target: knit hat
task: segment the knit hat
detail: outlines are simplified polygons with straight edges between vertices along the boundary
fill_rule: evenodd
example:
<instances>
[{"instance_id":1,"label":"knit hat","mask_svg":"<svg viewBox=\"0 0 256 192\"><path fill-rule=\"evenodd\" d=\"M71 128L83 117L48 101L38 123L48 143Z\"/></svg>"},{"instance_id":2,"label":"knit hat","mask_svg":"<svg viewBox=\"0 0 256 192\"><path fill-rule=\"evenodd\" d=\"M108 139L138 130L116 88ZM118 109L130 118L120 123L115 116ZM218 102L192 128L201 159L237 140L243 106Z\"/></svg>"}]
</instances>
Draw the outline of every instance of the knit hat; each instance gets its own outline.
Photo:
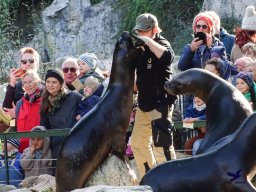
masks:
<instances>
[{"instance_id":1,"label":"knit hat","mask_svg":"<svg viewBox=\"0 0 256 192\"><path fill-rule=\"evenodd\" d=\"M239 78L245 81L249 87L253 87L254 85L253 77L251 73L242 71L243 72L239 72L236 77L237 78Z\"/></svg>"},{"instance_id":2,"label":"knit hat","mask_svg":"<svg viewBox=\"0 0 256 192\"><path fill-rule=\"evenodd\" d=\"M92 93L93 92L99 87L100 83L98 79L92 76L90 76L86 78L84 82L84 87L88 86L89 87L92 89Z\"/></svg>"},{"instance_id":3,"label":"knit hat","mask_svg":"<svg viewBox=\"0 0 256 192\"><path fill-rule=\"evenodd\" d=\"M81 55L80 55L78 59L78 61L80 60L86 63L90 68L90 69L94 70L95 69L97 65L95 64L97 64L97 60L98 60L95 54L93 53L85 53Z\"/></svg>"},{"instance_id":4,"label":"knit hat","mask_svg":"<svg viewBox=\"0 0 256 192\"><path fill-rule=\"evenodd\" d=\"M256 14L255 7L253 6L248 6L246 9L246 10L243 20L242 19L242 24L241 28L245 30L247 30L256 31Z\"/></svg>"},{"instance_id":5,"label":"knit hat","mask_svg":"<svg viewBox=\"0 0 256 192\"><path fill-rule=\"evenodd\" d=\"M205 12L202 12L197 15L195 17L193 21L192 27L194 32L196 32L196 26L198 21L201 20L205 21L206 22L210 29L211 35L214 35L215 33L215 24L213 19L211 15L210 15Z\"/></svg>"},{"instance_id":6,"label":"knit hat","mask_svg":"<svg viewBox=\"0 0 256 192\"><path fill-rule=\"evenodd\" d=\"M253 59L250 57L240 57L242 58L238 58L234 63L234 67L235 66L238 68L244 69L246 66L247 65L251 63L252 61L253 63Z\"/></svg>"},{"instance_id":7,"label":"knit hat","mask_svg":"<svg viewBox=\"0 0 256 192\"><path fill-rule=\"evenodd\" d=\"M46 73L45 78L45 82L49 77L53 77L56 78L62 85L64 82L64 76L63 72L59 69L55 68L56 69L49 69Z\"/></svg>"},{"instance_id":8,"label":"knit hat","mask_svg":"<svg viewBox=\"0 0 256 192\"><path fill-rule=\"evenodd\" d=\"M136 19L136 27L135 25L134 30L139 30L146 31L151 29L155 26L158 26L158 22L157 18L153 15L148 13L146 13L139 15Z\"/></svg>"},{"instance_id":9,"label":"knit hat","mask_svg":"<svg viewBox=\"0 0 256 192\"><path fill-rule=\"evenodd\" d=\"M211 49L210 54L211 54L210 57L213 58L221 58L222 60L226 60L227 58L225 47L221 46L215 46Z\"/></svg>"},{"instance_id":10,"label":"knit hat","mask_svg":"<svg viewBox=\"0 0 256 192\"><path fill-rule=\"evenodd\" d=\"M19 139L13 138L11 139L7 139L6 142L11 144L18 149L20 145L20 143Z\"/></svg>"}]
</instances>

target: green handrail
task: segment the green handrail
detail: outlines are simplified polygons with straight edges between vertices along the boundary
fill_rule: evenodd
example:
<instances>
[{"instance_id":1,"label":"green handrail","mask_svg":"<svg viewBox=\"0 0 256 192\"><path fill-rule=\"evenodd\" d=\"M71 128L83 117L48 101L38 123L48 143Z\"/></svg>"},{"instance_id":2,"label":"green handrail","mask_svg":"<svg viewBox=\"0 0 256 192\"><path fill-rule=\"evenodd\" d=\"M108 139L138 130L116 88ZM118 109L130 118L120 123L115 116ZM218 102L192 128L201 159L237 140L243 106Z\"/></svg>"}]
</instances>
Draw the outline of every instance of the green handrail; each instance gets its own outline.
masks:
<instances>
[{"instance_id":1,"label":"green handrail","mask_svg":"<svg viewBox=\"0 0 256 192\"><path fill-rule=\"evenodd\" d=\"M206 121L205 120L202 120L194 122L192 126L194 126L190 129L194 129L196 127L205 127L206 125ZM175 123L174 121L174 126L176 129L180 129L185 128L187 127L184 127L183 121L177 121Z\"/></svg>"},{"instance_id":2,"label":"green handrail","mask_svg":"<svg viewBox=\"0 0 256 192\"><path fill-rule=\"evenodd\" d=\"M70 131L70 129L55 129L51 130L42 131L24 132L10 132L0 133L0 139L5 141L4 142L5 149L7 148L7 144L6 140L8 139L17 138L28 138L39 137L56 136L67 136ZM6 176L6 184L10 185L9 184L9 172L8 157L8 153L6 149L5 151L5 158Z\"/></svg>"}]
</instances>

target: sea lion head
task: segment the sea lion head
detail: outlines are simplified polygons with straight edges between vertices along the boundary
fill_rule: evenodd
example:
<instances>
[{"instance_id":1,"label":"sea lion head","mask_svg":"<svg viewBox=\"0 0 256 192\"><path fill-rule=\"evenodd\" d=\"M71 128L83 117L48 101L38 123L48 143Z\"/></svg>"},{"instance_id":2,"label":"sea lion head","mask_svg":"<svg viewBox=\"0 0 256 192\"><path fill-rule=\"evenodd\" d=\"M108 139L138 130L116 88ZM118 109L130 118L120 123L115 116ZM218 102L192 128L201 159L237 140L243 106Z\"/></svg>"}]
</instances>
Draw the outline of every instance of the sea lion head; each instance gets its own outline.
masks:
<instances>
[{"instance_id":1,"label":"sea lion head","mask_svg":"<svg viewBox=\"0 0 256 192\"><path fill-rule=\"evenodd\" d=\"M199 69L193 68L180 73L176 75L170 80L165 83L165 88L168 94L175 95L181 95L188 94L195 95L206 101L206 94L207 96L214 85L215 87L214 83L217 80L224 81L216 75L209 72L203 69Z\"/></svg>"}]
</instances>

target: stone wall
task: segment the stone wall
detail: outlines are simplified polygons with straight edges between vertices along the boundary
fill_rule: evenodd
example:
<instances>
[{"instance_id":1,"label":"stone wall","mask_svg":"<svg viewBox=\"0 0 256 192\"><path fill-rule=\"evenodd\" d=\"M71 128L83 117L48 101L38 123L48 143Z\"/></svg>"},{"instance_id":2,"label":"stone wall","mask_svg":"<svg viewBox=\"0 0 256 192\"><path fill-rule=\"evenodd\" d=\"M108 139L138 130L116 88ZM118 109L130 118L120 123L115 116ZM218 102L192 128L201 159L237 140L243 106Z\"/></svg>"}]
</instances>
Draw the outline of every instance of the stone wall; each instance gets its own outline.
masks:
<instances>
[{"instance_id":1,"label":"stone wall","mask_svg":"<svg viewBox=\"0 0 256 192\"><path fill-rule=\"evenodd\" d=\"M94 52L99 58L106 62L102 62L102 68L108 68L111 61L115 43L121 31L122 22L127 11L126 5L119 5L120 0L106 0L93 6L92 7L89 0L55 0L43 13L43 17L42 30L34 39L31 43L33 47L37 48L40 52L44 61L50 59L54 66L59 66L64 58L68 56L72 56L76 57L84 52ZM205 0L203 6L202 10L212 10L218 13L221 17L221 18L233 16L241 20L248 5L252 5L256 6L256 0Z\"/></svg>"},{"instance_id":2,"label":"stone wall","mask_svg":"<svg viewBox=\"0 0 256 192\"><path fill-rule=\"evenodd\" d=\"M114 45L119 35L125 10L122 6L118 4L119 0L107 0L93 6L92 7L89 0L55 0L43 13L43 20L42 29L39 35L35 37L34 42L39 42L38 44L40 52L48 55L50 60L58 67L65 57L70 56L76 57L85 52L94 52L100 58L106 60L111 60L114 47ZM108 63L103 63L103 67L108 68ZM42 55L44 59L47 55Z\"/></svg>"},{"instance_id":3,"label":"stone wall","mask_svg":"<svg viewBox=\"0 0 256 192\"><path fill-rule=\"evenodd\" d=\"M240 20L242 20L243 16L244 16L245 10L247 6L252 5L256 6L256 1L254 0L213 0L205 0L203 4L203 10L212 10L219 14L222 17L220 18L230 17L234 17Z\"/></svg>"}]
</instances>

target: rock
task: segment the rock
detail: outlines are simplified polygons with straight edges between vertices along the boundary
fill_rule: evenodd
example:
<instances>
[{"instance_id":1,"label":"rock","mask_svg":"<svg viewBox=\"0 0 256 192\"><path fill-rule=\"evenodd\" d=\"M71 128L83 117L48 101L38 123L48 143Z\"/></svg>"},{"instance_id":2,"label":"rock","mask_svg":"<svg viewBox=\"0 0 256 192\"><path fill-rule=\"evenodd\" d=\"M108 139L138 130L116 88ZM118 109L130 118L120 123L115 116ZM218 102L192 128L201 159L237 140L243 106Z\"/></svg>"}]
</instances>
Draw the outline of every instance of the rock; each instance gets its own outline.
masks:
<instances>
[{"instance_id":1,"label":"rock","mask_svg":"<svg viewBox=\"0 0 256 192\"><path fill-rule=\"evenodd\" d=\"M44 43L40 45L42 50L46 49L52 62L59 66L63 60L67 55L78 57L81 53L88 52L93 52L99 57L97 58L111 59L113 54L114 46L118 34L122 25L122 20L126 11L118 6L123 5L117 0L107 0L92 6L91 5L89 0L84 1L78 0L55 0L43 13L43 29L36 39L36 36L33 41L41 43L40 38L45 38Z\"/></svg>"},{"instance_id":2,"label":"rock","mask_svg":"<svg viewBox=\"0 0 256 192\"><path fill-rule=\"evenodd\" d=\"M238 0L224 1L208 0L204 0L203 6L203 10L210 10L214 11L219 14L221 18L230 17L234 17L239 20L242 20L243 17L247 6L251 5L255 5L255 0Z\"/></svg>"},{"instance_id":3,"label":"rock","mask_svg":"<svg viewBox=\"0 0 256 192\"><path fill-rule=\"evenodd\" d=\"M55 177L45 174L43 174L39 176L34 176L26 178L18 185L22 188L26 188L32 191L39 192L47 192L54 191L56 187Z\"/></svg>"},{"instance_id":4,"label":"rock","mask_svg":"<svg viewBox=\"0 0 256 192\"><path fill-rule=\"evenodd\" d=\"M115 156L114 155L110 155L105 161L93 174L88 181L85 186L105 185L118 186L123 186L123 185L127 186L131 186L137 184L137 177L135 172L134 172L132 166L129 170L125 163Z\"/></svg>"},{"instance_id":5,"label":"rock","mask_svg":"<svg viewBox=\"0 0 256 192\"><path fill-rule=\"evenodd\" d=\"M5 192L10 191L16 189L16 187L12 185L10 185L0 184L0 192Z\"/></svg>"},{"instance_id":6,"label":"rock","mask_svg":"<svg viewBox=\"0 0 256 192\"><path fill-rule=\"evenodd\" d=\"M73 190L72 192L152 192L153 190L148 186L123 186L119 187L107 186L101 185L99 186L95 186L82 189Z\"/></svg>"}]
</instances>

